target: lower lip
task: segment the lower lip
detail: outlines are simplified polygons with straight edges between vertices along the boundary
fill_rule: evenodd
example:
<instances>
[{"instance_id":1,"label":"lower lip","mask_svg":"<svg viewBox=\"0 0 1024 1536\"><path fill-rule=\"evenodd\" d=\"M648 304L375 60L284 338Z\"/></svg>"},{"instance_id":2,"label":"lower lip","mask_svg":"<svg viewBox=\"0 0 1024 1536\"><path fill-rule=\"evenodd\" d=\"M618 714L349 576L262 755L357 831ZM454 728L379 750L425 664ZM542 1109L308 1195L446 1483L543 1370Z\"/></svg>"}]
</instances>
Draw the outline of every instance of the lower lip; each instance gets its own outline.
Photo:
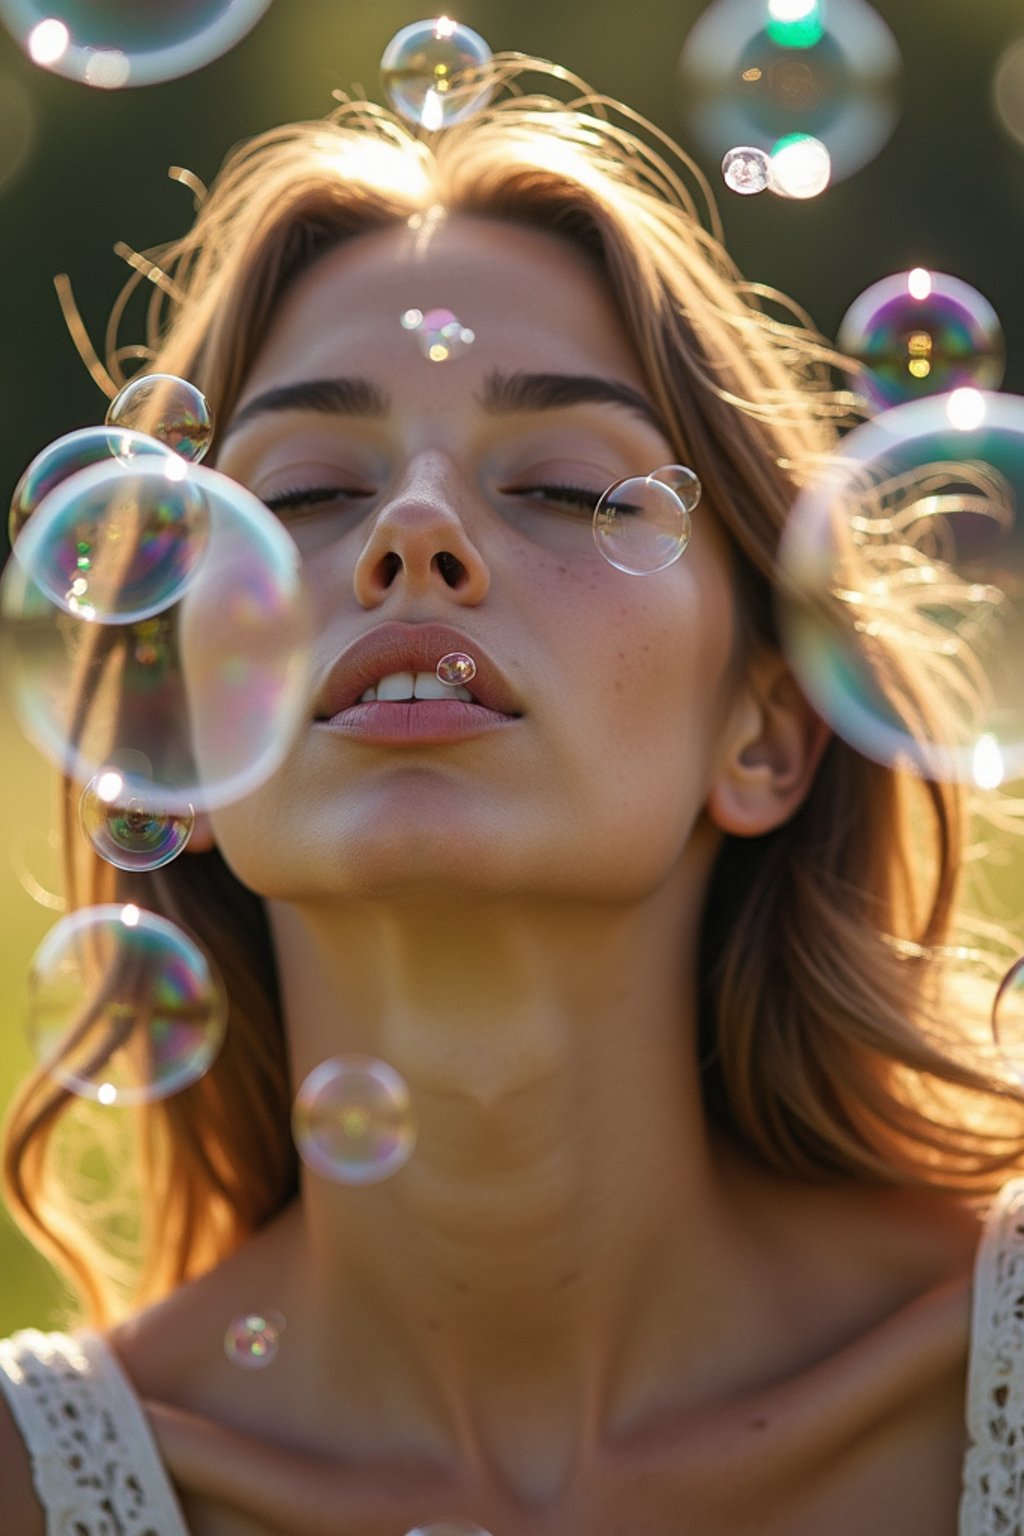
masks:
<instances>
[{"instance_id":1,"label":"lower lip","mask_svg":"<svg viewBox=\"0 0 1024 1536\"><path fill-rule=\"evenodd\" d=\"M458 700L426 700L422 701L378 701L358 703L317 724L358 740L384 745L439 744L472 738L507 727L519 718L489 709L479 704Z\"/></svg>"}]
</instances>

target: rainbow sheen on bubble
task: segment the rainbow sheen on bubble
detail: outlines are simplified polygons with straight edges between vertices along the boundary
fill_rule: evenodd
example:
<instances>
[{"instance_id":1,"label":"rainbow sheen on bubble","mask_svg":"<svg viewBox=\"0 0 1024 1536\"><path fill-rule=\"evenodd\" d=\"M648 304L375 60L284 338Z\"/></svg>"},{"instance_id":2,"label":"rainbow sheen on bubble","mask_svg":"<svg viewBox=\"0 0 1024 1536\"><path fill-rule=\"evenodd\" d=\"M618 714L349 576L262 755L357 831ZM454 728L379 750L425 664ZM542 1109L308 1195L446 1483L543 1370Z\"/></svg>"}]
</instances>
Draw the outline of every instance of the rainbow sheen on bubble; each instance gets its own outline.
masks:
<instances>
[{"instance_id":1,"label":"rainbow sheen on bubble","mask_svg":"<svg viewBox=\"0 0 1024 1536\"><path fill-rule=\"evenodd\" d=\"M173 375L151 374L132 379L111 402L106 415L106 424L110 427L127 428L156 438L166 447L190 462L200 462L210 446L214 429L213 416L206 398L199 389L188 381Z\"/></svg>"},{"instance_id":2,"label":"rainbow sheen on bubble","mask_svg":"<svg viewBox=\"0 0 1024 1536\"><path fill-rule=\"evenodd\" d=\"M876 410L969 386L980 389L998 389L1005 370L1005 344L999 320L991 305L977 290L959 278L919 267L876 281L855 300L841 321L837 337L837 348L864 366L851 380Z\"/></svg>"},{"instance_id":3,"label":"rainbow sheen on bubble","mask_svg":"<svg viewBox=\"0 0 1024 1536\"><path fill-rule=\"evenodd\" d=\"M742 195L755 195L768 189L770 181L771 161L769 155L759 148L748 146L735 146L727 151L722 160L722 172L725 183L732 191Z\"/></svg>"},{"instance_id":4,"label":"rainbow sheen on bubble","mask_svg":"<svg viewBox=\"0 0 1024 1536\"><path fill-rule=\"evenodd\" d=\"M691 514L699 503L701 492L698 476L686 466L672 465L659 469L644 477L628 477L613 484L598 500L593 517L593 534L598 550L607 562L625 573L637 575L652 574L667 568L684 553L691 534Z\"/></svg>"},{"instance_id":5,"label":"rainbow sheen on bubble","mask_svg":"<svg viewBox=\"0 0 1024 1536\"><path fill-rule=\"evenodd\" d=\"M285 1326L283 1317L277 1313L248 1313L234 1318L226 1330L224 1344L226 1356L231 1363L245 1370L261 1370L272 1364L279 1351L281 1334Z\"/></svg>"},{"instance_id":6,"label":"rainbow sheen on bubble","mask_svg":"<svg viewBox=\"0 0 1024 1536\"><path fill-rule=\"evenodd\" d=\"M113 866L126 870L141 871L161 868L180 855L188 844L195 824L194 812L164 812L151 803L149 782L114 768L106 768L92 778L83 791L79 802L79 821L83 832L98 855Z\"/></svg>"},{"instance_id":7,"label":"rainbow sheen on bubble","mask_svg":"<svg viewBox=\"0 0 1024 1536\"><path fill-rule=\"evenodd\" d=\"M455 687L467 684L475 677L477 669L475 661L470 655L460 652L451 652L440 658L435 669L435 674L441 683Z\"/></svg>"},{"instance_id":8,"label":"rainbow sheen on bubble","mask_svg":"<svg viewBox=\"0 0 1024 1536\"><path fill-rule=\"evenodd\" d=\"M810 701L837 733L867 757L929 777L994 789L1024 772L1024 500L1024 399L966 389L897 406L857 428L842 441L840 454L796 498L780 549L779 620L783 641L794 671Z\"/></svg>"},{"instance_id":9,"label":"rainbow sheen on bubble","mask_svg":"<svg viewBox=\"0 0 1024 1536\"><path fill-rule=\"evenodd\" d=\"M34 64L99 90L148 85L180 77L201 68L236 45L248 33L268 8L272 0L182 0L161 4L146 0L43 0L0 0L0 19Z\"/></svg>"},{"instance_id":10,"label":"rainbow sheen on bubble","mask_svg":"<svg viewBox=\"0 0 1024 1536\"><path fill-rule=\"evenodd\" d=\"M108 459L70 477L50 491L41 510L23 529L15 547L15 557L38 588L55 605L90 622L122 624L148 619L180 600L198 571L209 541L209 515L204 495L179 459L165 454L144 456L133 464Z\"/></svg>"},{"instance_id":11,"label":"rainbow sheen on bubble","mask_svg":"<svg viewBox=\"0 0 1024 1536\"><path fill-rule=\"evenodd\" d=\"M475 340L475 333L469 328L464 326L449 309L434 309L424 312L416 308L411 308L403 312L401 319L402 327L415 335L422 353L429 361L442 362L463 355Z\"/></svg>"},{"instance_id":12,"label":"rainbow sheen on bubble","mask_svg":"<svg viewBox=\"0 0 1024 1536\"><path fill-rule=\"evenodd\" d=\"M405 1536L489 1536L488 1532L474 1522L455 1518L442 1518L423 1522L408 1532Z\"/></svg>"},{"instance_id":13,"label":"rainbow sheen on bubble","mask_svg":"<svg viewBox=\"0 0 1024 1536\"><path fill-rule=\"evenodd\" d=\"M129 903L82 908L60 919L37 948L29 967L27 1034L34 1056L53 1078L74 1093L106 1105L154 1102L184 1089L206 1073L220 1049L225 1033L226 998L207 956L190 937L166 919Z\"/></svg>"},{"instance_id":14,"label":"rainbow sheen on bubble","mask_svg":"<svg viewBox=\"0 0 1024 1536\"><path fill-rule=\"evenodd\" d=\"M993 1003L992 1024L993 1037L1009 1068L1020 1081L1024 1083L1024 956L1009 969L999 986Z\"/></svg>"},{"instance_id":15,"label":"rainbow sheen on bubble","mask_svg":"<svg viewBox=\"0 0 1024 1536\"><path fill-rule=\"evenodd\" d=\"M444 16L407 25L394 36L382 55L380 70L384 91L394 111L415 125L434 132L464 120L489 102L494 88L488 69L493 54L484 39L470 28Z\"/></svg>"},{"instance_id":16,"label":"rainbow sheen on bubble","mask_svg":"<svg viewBox=\"0 0 1024 1536\"><path fill-rule=\"evenodd\" d=\"M79 429L59 437L41 450L32 460L21 476L12 495L8 523L9 540L13 547L26 522L48 495L71 476L100 463L118 462L127 465L140 455L166 454L167 450L149 436L132 431L101 426Z\"/></svg>"},{"instance_id":17,"label":"rainbow sheen on bubble","mask_svg":"<svg viewBox=\"0 0 1024 1536\"><path fill-rule=\"evenodd\" d=\"M298 551L284 528L249 491L214 470L163 454L150 468L97 466L66 482L67 492L125 474L137 492L148 476L162 493L163 467L170 459L180 476L173 488L187 487L202 499L208 524L204 550L183 584L166 590L167 605L138 619L100 622L54 598L51 566L40 572L35 556L63 546L65 508L49 499L24 527L13 558L0 579L0 666L24 733L62 770L83 785L102 770L122 769L148 784L147 802L163 813L183 815L236 801L265 781L280 765L309 714L312 622ZM105 576L115 588L118 571L133 572L137 553L132 534L122 557L114 543Z\"/></svg>"},{"instance_id":18,"label":"rainbow sheen on bubble","mask_svg":"<svg viewBox=\"0 0 1024 1536\"><path fill-rule=\"evenodd\" d=\"M711 155L721 157L736 146L756 147L771 157L786 139L814 139L828 155L829 180L842 180L870 161L884 145L896 124L902 66L899 51L888 26L866 0L830 0L813 5L790 0L715 0L701 12L685 41L680 60L681 108L690 130ZM786 196L809 196L789 191Z\"/></svg>"},{"instance_id":19,"label":"rainbow sheen on bubble","mask_svg":"<svg viewBox=\"0 0 1024 1536\"><path fill-rule=\"evenodd\" d=\"M306 1165L328 1180L359 1185L378 1182L393 1175L405 1164L416 1142L416 1121L409 1091L399 1072L385 1062L363 1055L347 1055L330 1059L313 1068L302 1084L294 1101L292 1127L295 1143Z\"/></svg>"}]
</instances>

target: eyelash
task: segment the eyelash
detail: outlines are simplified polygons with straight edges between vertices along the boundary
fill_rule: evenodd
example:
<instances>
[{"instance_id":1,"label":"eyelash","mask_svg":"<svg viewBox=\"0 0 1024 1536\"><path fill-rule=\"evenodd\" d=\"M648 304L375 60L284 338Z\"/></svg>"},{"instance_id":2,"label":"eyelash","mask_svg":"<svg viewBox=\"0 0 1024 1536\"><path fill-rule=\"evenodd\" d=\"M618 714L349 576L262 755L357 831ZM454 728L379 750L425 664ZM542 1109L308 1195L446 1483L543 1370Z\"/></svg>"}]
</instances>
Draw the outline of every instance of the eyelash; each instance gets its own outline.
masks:
<instances>
[{"instance_id":1,"label":"eyelash","mask_svg":"<svg viewBox=\"0 0 1024 1536\"><path fill-rule=\"evenodd\" d=\"M369 492L347 490L342 487L323 485L296 488L264 497L264 504L277 516L300 513L305 509L312 511L345 497L353 499L369 498ZM586 487L570 484L549 483L521 488L508 494L524 496L535 495L592 513L602 493Z\"/></svg>"}]
</instances>

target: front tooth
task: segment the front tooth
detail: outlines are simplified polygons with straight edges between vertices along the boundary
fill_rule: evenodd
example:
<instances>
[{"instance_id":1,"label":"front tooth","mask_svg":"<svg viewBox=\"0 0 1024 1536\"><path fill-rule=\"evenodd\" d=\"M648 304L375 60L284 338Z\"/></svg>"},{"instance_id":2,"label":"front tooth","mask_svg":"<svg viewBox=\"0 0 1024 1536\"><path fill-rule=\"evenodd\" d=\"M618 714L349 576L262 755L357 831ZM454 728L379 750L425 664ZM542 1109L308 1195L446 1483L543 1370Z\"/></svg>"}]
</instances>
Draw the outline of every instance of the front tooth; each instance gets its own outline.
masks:
<instances>
[{"instance_id":1,"label":"front tooth","mask_svg":"<svg viewBox=\"0 0 1024 1536\"><path fill-rule=\"evenodd\" d=\"M449 700L454 697L458 696L458 691L438 679L435 673L427 672L418 672L415 677L415 699Z\"/></svg>"},{"instance_id":2,"label":"front tooth","mask_svg":"<svg viewBox=\"0 0 1024 1536\"><path fill-rule=\"evenodd\" d=\"M400 672L381 678L376 686L376 695L378 700L396 701L411 700L414 696L414 687L415 681L413 672Z\"/></svg>"},{"instance_id":3,"label":"front tooth","mask_svg":"<svg viewBox=\"0 0 1024 1536\"><path fill-rule=\"evenodd\" d=\"M359 702L370 702L375 701L377 697L376 688L371 685L360 697Z\"/></svg>"}]
</instances>

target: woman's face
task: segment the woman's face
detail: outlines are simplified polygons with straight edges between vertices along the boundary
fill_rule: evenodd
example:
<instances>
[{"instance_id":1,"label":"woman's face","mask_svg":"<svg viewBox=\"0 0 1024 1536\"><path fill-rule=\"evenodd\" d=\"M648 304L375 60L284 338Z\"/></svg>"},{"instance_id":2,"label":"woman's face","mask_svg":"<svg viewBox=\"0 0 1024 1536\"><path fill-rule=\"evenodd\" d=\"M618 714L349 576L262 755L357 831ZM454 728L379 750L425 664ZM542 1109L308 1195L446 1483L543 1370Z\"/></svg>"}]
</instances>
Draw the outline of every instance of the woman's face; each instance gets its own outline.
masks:
<instances>
[{"instance_id":1,"label":"woman's face","mask_svg":"<svg viewBox=\"0 0 1024 1536\"><path fill-rule=\"evenodd\" d=\"M241 879L263 894L285 898L371 898L424 887L535 897L633 898L657 887L682 861L717 765L733 695L734 610L727 553L709 507L697 508L690 545L677 563L651 576L628 575L605 562L592 540L592 502L614 480L650 472L679 458L650 408L613 397L608 384L650 399L641 368L604 284L583 256L555 236L495 220L459 217L367 234L327 254L285 295L241 395L218 465L276 509L302 550L316 609L315 700L309 721L280 772L250 799L215 814L214 835ZM481 708L451 701L354 705L381 676L431 672L451 649L475 656ZM411 310L449 309L475 339L444 361L431 360L401 318Z\"/></svg>"}]
</instances>

